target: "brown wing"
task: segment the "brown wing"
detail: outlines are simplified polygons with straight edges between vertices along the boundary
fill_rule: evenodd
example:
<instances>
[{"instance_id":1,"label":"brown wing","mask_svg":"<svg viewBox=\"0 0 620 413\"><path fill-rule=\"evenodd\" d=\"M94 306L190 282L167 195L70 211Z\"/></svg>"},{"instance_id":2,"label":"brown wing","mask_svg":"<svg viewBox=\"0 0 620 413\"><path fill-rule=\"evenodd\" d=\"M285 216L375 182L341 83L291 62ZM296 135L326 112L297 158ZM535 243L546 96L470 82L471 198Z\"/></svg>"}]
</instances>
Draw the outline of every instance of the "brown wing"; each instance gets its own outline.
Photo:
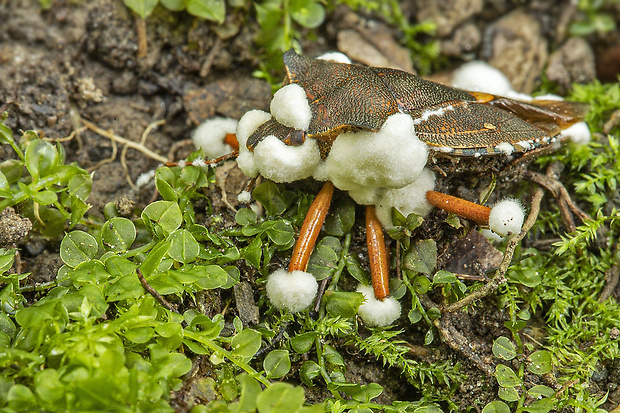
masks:
<instances>
[{"instance_id":1,"label":"brown wing","mask_svg":"<svg viewBox=\"0 0 620 413\"><path fill-rule=\"evenodd\" d=\"M459 156L470 156L489 155L514 151L522 152L551 143L554 139L547 131L535 126L507 111L484 103L456 101L449 104L428 108L414 116L415 131L419 139L436 149Z\"/></svg>"},{"instance_id":2,"label":"brown wing","mask_svg":"<svg viewBox=\"0 0 620 413\"><path fill-rule=\"evenodd\" d=\"M393 96L385 85L377 80L375 74L366 67L312 59L298 55L291 50L284 54L284 61L287 71L287 83L298 83L306 92L312 112L312 118L308 131L309 136L329 134L344 128L361 128L375 131L379 130L389 115L398 112L398 107Z\"/></svg>"}]
</instances>

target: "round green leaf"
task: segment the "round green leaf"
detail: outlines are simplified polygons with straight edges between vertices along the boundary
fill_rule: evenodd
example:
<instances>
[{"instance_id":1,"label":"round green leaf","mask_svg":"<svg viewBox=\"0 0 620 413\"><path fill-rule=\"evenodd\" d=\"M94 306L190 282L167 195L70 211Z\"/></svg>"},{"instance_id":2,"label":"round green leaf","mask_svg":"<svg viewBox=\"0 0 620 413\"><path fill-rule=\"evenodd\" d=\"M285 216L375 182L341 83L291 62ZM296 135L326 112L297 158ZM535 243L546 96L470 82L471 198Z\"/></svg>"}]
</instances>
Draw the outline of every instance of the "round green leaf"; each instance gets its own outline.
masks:
<instances>
[{"instance_id":1,"label":"round green leaf","mask_svg":"<svg viewBox=\"0 0 620 413\"><path fill-rule=\"evenodd\" d=\"M257 223L257 215L252 209L248 208L241 208L236 212L235 219L236 223L243 226Z\"/></svg>"},{"instance_id":2,"label":"round green leaf","mask_svg":"<svg viewBox=\"0 0 620 413\"><path fill-rule=\"evenodd\" d=\"M263 367L265 371L267 378L278 378L282 377L288 373L291 367L291 364L288 350L273 350L266 356L263 362Z\"/></svg>"},{"instance_id":3,"label":"round green leaf","mask_svg":"<svg viewBox=\"0 0 620 413\"><path fill-rule=\"evenodd\" d=\"M504 360L512 360L516 355L516 347L507 337L501 336L494 341L492 351L495 356Z\"/></svg>"},{"instance_id":4,"label":"round green leaf","mask_svg":"<svg viewBox=\"0 0 620 413\"><path fill-rule=\"evenodd\" d=\"M30 142L25 153L25 165L28 171L32 176L35 183L38 179L52 173L59 163L59 156L58 152L54 146L48 142L43 140L37 140Z\"/></svg>"},{"instance_id":5,"label":"round green leaf","mask_svg":"<svg viewBox=\"0 0 620 413\"><path fill-rule=\"evenodd\" d=\"M169 237L171 244L171 246L168 252L171 258L172 258L176 261L186 264L194 260L198 255L200 251L200 246L191 233L185 229L181 229L173 232Z\"/></svg>"},{"instance_id":6,"label":"round green leaf","mask_svg":"<svg viewBox=\"0 0 620 413\"><path fill-rule=\"evenodd\" d=\"M404 263L405 268L414 271L425 274L430 274L436 266L437 256L437 247L435 241L431 239L421 240L412 245L411 249L407 255L405 256Z\"/></svg>"},{"instance_id":7,"label":"round green leaf","mask_svg":"<svg viewBox=\"0 0 620 413\"><path fill-rule=\"evenodd\" d=\"M250 357L254 356L261 346L261 334L255 330L249 329L245 329L239 333L234 336L231 341L232 350L234 355L245 357Z\"/></svg>"},{"instance_id":8,"label":"round green leaf","mask_svg":"<svg viewBox=\"0 0 620 413\"><path fill-rule=\"evenodd\" d=\"M535 385L527 391L528 395L529 395L534 398L547 397L551 397L555 394L555 390L547 386L543 385Z\"/></svg>"},{"instance_id":9,"label":"round green leaf","mask_svg":"<svg viewBox=\"0 0 620 413\"><path fill-rule=\"evenodd\" d=\"M148 205L144 210L142 214L142 218L147 226L150 226L151 222L152 221L159 225L163 232L163 234L157 234L166 236L179 228L182 222L182 213L177 203L169 201L157 201Z\"/></svg>"},{"instance_id":10,"label":"round green leaf","mask_svg":"<svg viewBox=\"0 0 620 413\"><path fill-rule=\"evenodd\" d=\"M225 18L225 5L224 0L186 0L186 6L187 12L195 16L214 21L219 23L223 23Z\"/></svg>"},{"instance_id":11,"label":"round green leaf","mask_svg":"<svg viewBox=\"0 0 620 413\"><path fill-rule=\"evenodd\" d=\"M493 401L485 406L482 411L482 413L510 413L510 409L508 405L505 403L501 401Z\"/></svg>"},{"instance_id":12,"label":"round green leaf","mask_svg":"<svg viewBox=\"0 0 620 413\"><path fill-rule=\"evenodd\" d=\"M548 373L552 370L552 360L550 352L545 350L541 350L533 353L528 357L528 361L527 368L532 373L540 375Z\"/></svg>"},{"instance_id":13,"label":"round green leaf","mask_svg":"<svg viewBox=\"0 0 620 413\"><path fill-rule=\"evenodd\" d=\"M324 20L325 14L325 10L322 4L314 1L302 0L293 0L290 5L291 11L291 17L302 26L308 28L317 28Z\"/></svg>"},{"instance_id":14,"label":"round green leaf","mask_svg":"<svg viewBox=\"0 0 620 413\"><path fill-rule=\"evenodd\" d=\"M290 384L281 382L276 382L259 394L257 400L258 411L261 413L271 413L296 412L300 410L305 400L303 387L296 387Z\"/></svg>"},{"instance_id":15,"label":"round green leaf","mask_svg":"<svg viewBox=\"0 0 620 413\"><path fill-rule=\"evenodd\" d=\"M498 390L498 395L501 399L505 401L512 402L518 401L520 397L518 392L515 387L503 388L505 387L500 387L499 392Z\"/></svg>"},{"instance_id":16,"label":"round green leaf","mask_svg":"<svg viewBox=\"0 0 620 413\"><path fill-rule=\"evenodd\" d=\"M75 267L82 262L88 261L95 257L98 250L98 246L94 237L83 231L76 230L66 234L61 243L60 250L60 256L64 263L65 263L71 267Z\"/></svg>"},{"instance_id":17,"label":"round green leaf","mask_svg":"<svg viewBox=\"0 0 620 413\"><path fill-rule=\"evenodd\" d=\"M413 286L416 293L420 294L424 294L429 290L431 283L431 281L425 276L419 276L414 279Z\"/></svg>"},{"instance_id":18,"label":"round green leaf","mask_svg":"<svg viewBox=\"0 0 620 413\"><path fill-rule=\"evenodd\" d=\"M316 362L312 361L307 361L302 364L300 371L300 377L303 383L312 387L313 383L312 382L314 378L318 377L320 374L320 366Z\"/></svg>"},{"instance_id":19,"label":"round green leaf","mask_svg":"<svg viewBox=\"0 0 620 413\"><path fill-rule=\"evenodd\" d=\"M502 364L497 364L494 374L498 382L501 387L513 387L521 385L521 380L514 372L511 368L506 366Z\"/></svg>"},{"instance_id":20,"label":"round green leaf","mask_svg":"<svg viewBox=\"0 0 620 413\"><path fill-rule=\"evenodd\" d=\"M150 15L160 0L123 0L125 5L139 15L143 19Z\"/></svg>"},{"instance_id":21,"label":"round green leaf","mask_svg":"<svg viewBox=\"0 0 620 413\"><path fill-rule=\"evenodd\" d=\"M300 354L307 353L311 349L318 334L317 332L312 331L298 334L294 337L290 339L291 346L294 351Z\"/></svg>"},{"instance_id":22,"label":"round green leaf","mask_svg":"<svg viewBox=\"0 0 620 413\"><path fill-rule=\"evenodd\" d=\"M275 244L280 246L285 245L291 242L293 238L295 233L293 227L289 224L284 221L280 220L275 222L273 226L265 231L270 240Z\"/></svg>"},{"instance_id":23,"label":"round green leaf","mask_svg":"<svg viewBox=\"0 0 620 413\"><path fill-rule=\"evenodd\" d=\"M136 229L133 223L128 219L121 217L115 217L106 222L102 227L101 232L101 238L103 246L110 251L119 252L127 251L134 241L136 237Z\"/></svg>"}]
</instances>

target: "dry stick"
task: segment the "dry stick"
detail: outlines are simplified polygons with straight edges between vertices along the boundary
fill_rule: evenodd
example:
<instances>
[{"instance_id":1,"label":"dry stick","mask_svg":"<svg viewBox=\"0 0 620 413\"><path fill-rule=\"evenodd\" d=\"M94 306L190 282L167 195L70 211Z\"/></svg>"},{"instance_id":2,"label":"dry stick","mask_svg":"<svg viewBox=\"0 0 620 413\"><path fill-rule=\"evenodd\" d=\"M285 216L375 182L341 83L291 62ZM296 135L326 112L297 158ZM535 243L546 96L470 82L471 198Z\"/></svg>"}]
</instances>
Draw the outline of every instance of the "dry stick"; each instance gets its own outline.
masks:
<instances>
[{"instance_id":1,"label":"dry stick","mask_svg":"<svg viewBox=\"0 0 620 413\"><path fill-rule=\"evenodd\" d=\"M167 158L170 159L177 159L176 154L177 151L182 148L186 146L193 146L193 140L191 139L183 139L185 140L178 141L173 144L170 148L167 154Z\"/></svg>"},{"instance_id":2,"label":"dry stick","mask_svg":"<svg viewBox=\"0 0 620 413\"><path fill-rule=\"evenodd\" d=\"M118 150L117 149L117 145L115 140L112 140L112 153L110 157L102 160L93 166L87 169L88 172L91 172L97 169L103 165L109 163L113 162L116 158Z\"/></svg>"},{"instance_id":3,"label":"dry stick","mask_svg":"<svg viewBox=\"0 0 620 413\"><path fill-rule=\"evenodd\" d=\"M131 179L128 166L126 160L126 155L128 148L126 144L121 151L120 162L125 172L126 179L129 185L134 189L136 187L134 183ZM163 119L151 123L146 127L141 136L141 141L138 143L144 147L146 140L151 131L156 127L165 124L165 120Z\"/></svg>"},{"instance_id":4,"label":"dry stick","mask_svg":"<svg viewBox=\"0 0 620 413\"><path fill-rule=\"evenodd\" d=\"M209 73L215 57L220 50L222 41L221 38L217 37L202 66L199 73L200 77L206 77Z\"/></svg>"},{"instance_id":5,"label":"dry stick","mask_svg":"<svg viewBox=\"0 0 620 413\"><path fill-rule=\"evenodd\" d=\"M178 314L180 314L176 308L162 296L151 286L148 283L140 270L141 269L137 269L137 274L140 281L144 289L150 294L165 308Z\"/></svg>"},{"instance_id":6,"label":"dry stick","mask_svg":"<svg viewBox=\"0 0 620 413\"><path fill-rule=\"evenodd\" d=\"M389 269L384 236L381 224L377 217L374 205L368 205L366 208L366 235L371 277L375 298L382 301L389 295L389 288L388 279Z\"/></svg>"},{"instance_id":7,"label":"dry stick","mask_svg":"<svg viewBox=\"0 0 620 413\"><path fill-rule=\"evenodd\" d=\"M498 288L502 284L506 282L505 274L511 262L516 248L527 233L534 225L540 211L540 206L544 191L540 187L535 193L532 202L531 210L519 234L509 240L504 256L499 266L495 271L493 276L490 281L479 289L473 292L469 295L458 301L442 308L442 313L449 313L454 312L490 294Z\"/></svg>"},{"instance_id":8,"label":"dry stick","mask_svg":"<svg viewBox=\"0 0 620 413\"><path fill-rule=\"evenodd\" d=\"M103 130L94 124L84 119L81 119L81 122L91 130L100 135L106 137L112 141L126 145L130 148L138 150L146 156L158 161L162 163L167 163L168 159L150 150L142 145L138 143L124 138L120 136L116 135L110 131Z\"/></svg>"},{"instance_id":9,"label":"dry stick","mask_svg":"<svg viewBox=\"0 0 620 413\"><path fill-rule=\"evenodd\" d=\"M309 259L314 247L319 233L327 214L330 205L334 190L334 185L328 180L312 203L308 212L305 218L291 258L288 271L292 272L296 270L306 271Z\"/></svg>"}]
</instances>

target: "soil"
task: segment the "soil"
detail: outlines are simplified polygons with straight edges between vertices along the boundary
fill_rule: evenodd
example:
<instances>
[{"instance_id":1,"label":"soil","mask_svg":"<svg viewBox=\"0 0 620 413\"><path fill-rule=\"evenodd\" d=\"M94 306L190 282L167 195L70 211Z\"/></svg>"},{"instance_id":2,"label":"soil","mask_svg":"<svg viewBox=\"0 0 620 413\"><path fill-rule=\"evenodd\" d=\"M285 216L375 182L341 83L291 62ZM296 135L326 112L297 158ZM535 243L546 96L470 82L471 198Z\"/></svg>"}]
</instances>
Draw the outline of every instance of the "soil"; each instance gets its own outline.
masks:
<instances>
[{"instance_id":1,"label":"soil","mask_svg":"<svg viewBox=\"0 0 620 413\"><path fill-rule=\"evenodd\" d=\"M42 10L37 1L0 0L0 105L0 110L9 112L8 124L14 131L36 129L49 138L61 139L77 131L72 139L63 143L69 160L94 173L90 213L101 214L107 202L116 202L130 214L134 207L142 207L154 197L153 186L136 189L133 184L140 175L157 167L161 163L132 148L126 152L127 172L123 167L119 154L109 162L115 150L110 139L82 126L81 118L128 140L139 141L148 126L163 119L164 124L151 129L143 145L165 158L179 159L188 153L187 146L174 145L189 138L196 125L213 115L238 118L249 109L268 109L271 96L270 84L251 75L259 66L262 51L255 47L256 23L247 19L247 10L231 11L223 28L197 20L185 13L171 13L158 9L146 22L148 53L139 59L135 18L120 0L53 1L50 10ZM438 2L422 1L403 3L404 16L414 22L421 18L440 20L440 47L449 58L445 63L446 70L472 57L487 60L506 72L518 90L529 93L540 84L543 68L564 89L574 81L588 83L596 77L594 60L618 53L610 36L600 43L594 36L570 46L566 38L566 7L543 1L519 2L519 9L510 1L456 0ZM478 411L497 394L496 382L488 373L493 369L491 348L494 337L511 334L502 326L507 316L489 299L468 314L446 320L445 330L458 332L431 353L411 355L423 361L447 356L460 362L468 379L453 396L454 402ZM397 41L399 34L379 19L341 7L301 46L309 56L339 48L365 64L414 69L410 56ZM13 210L0 214L0 221L16 229L0 243L20 246L24 272L31 272L30 284L51 281L60 263L57 241L25 236L30 228ZM352 350L346 355L347 379L363 384L377 381L386 389L378 402L415 399L415 391L394 371ZM233 163L219 166L220 188L213 188L213 204L225 216L224 226L234 225L234 215L228 207L248 181ZM469 256L472 244L478 245L487 263L496 260L496 251L482 240L469 239L465 242L440 244L440 262L457 261L467 264L481 259ZM197 401L209 401L208 361L196 360L198 375L174 397L179 411ZM482 174L471 174L442 181L441 188L472 200L491 181ZM247 302L255 276L244 266L241 278L247 281L234 290L234 297L247 303L231 311L240 312L245 323L257 323L257 307ZM424 229L423 235L449 240L465 231L440 224ZM357 226L352 248L362 254L365 249L362 228ZM612 381L618 382L618 365L607 366L604 393ZM205 297L211 303L205 311L222 311L223 297ZM407 331L412 344L422 345L423 337ZM320 401L325 395L320 392L307 394L310 401ZM501 181L496 192L501 194L510 183ZM433 212L437 222L444 222L440 212ZM574 50L580 51L577 59L570 52ZM467 356L476 352L478 361ZM478 268L480 274L489 268Z\"/></svg>"}]
</instances>

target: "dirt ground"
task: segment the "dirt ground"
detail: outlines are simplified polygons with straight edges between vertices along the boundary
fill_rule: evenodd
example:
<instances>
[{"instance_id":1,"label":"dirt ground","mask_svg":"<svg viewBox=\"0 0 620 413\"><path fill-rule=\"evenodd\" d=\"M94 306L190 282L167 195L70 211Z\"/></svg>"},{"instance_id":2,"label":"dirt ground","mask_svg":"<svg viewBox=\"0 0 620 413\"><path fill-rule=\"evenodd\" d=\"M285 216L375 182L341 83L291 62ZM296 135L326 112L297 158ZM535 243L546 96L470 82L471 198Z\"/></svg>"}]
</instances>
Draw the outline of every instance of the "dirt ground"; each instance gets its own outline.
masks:
<instances>
[{"instance_id":1,"label":"dirt ground","mask_svg":"<svg viewBox=\"0 0 620 413\"><path fill-rule=\"evenodd\" d=\"M95 173L90 199L91 213L100 214L106 203L128 197L142 207L154 196L152 187L136 191L132 186L140 174L158 167L160 162L131 149L126 152L127 174L120 161L120 152L111 162L101 163L115 153L111 140L82 126L82 119L131 141L139 141L149 125L163 119L164 123L150 131L144 146L170 160L181 158L189 153L188 145L175 145L187 139L197 124L214 115L238 118L249 109L268 109L271 96L270 84L251 75L260 62L260 50L254 46L257 24L247 19L247 11L237 10L228 15L225 29L184 14L157 10L146 22L148 55L139 59L135 18L119 0L53 1L51 9L43 12L36 1L0 0L0 105L0 112L9 111L8 125L14 130L40 130L48 138L64 138L79 130L71 140L64 142L68 159ZM614 68L604 63L597 74L597 59L603 62L620 49L610 47L618 40L618 32L585 40L567 37L567 26L576 11L573 5L541 1L519 2L519 7L511 1L456 0L442 1L421 0L403 3L403 11L412 21L430 19L438 21L440 44L447 71L465 60L484 59L505 72L519 92L531 93L541 82L540 72L566 90L573 81L587 83L598 77L604 80L615 77ZM339 7L302 47L305 54L313 56L325 51L340 50L364 64L383 66L389 64L408 70L415 68L408 53L399 45L397 32L374 18ZM413 388L379 363L354 353L348 355L347 368L350 382L379 382L387 389L377 402L416 399ZM454 320L454 326L485 356L491 355L492 337L507 333L503 326L507 316L490 301L477 306L474 323L467 317ZM466 358L444 345L439 351L420 357L430 361L447 356L461 361L463 372L471 377L453 397L464 406L482 406L496 397L496 382ZM58 241L29 237L20 244L27 271L35 282L50 281L61 264L58 254ZM443 187L467 198L489 182L483 177L471 176L442 182ZM240 173L228 173L227 190L237 194L246 180ZM358 228L352 249L364 250L362 228ZM411 334L412 345L422 344L423 337ZM324 394L308 394L309 401L321 400ZM446 79L447 73L434 74L433 79ZM177 395L179 407L188 395ZM438 227L428 231L446 231ZM449 256L440 253L446 263Z\"/></svg>"}]
</instances>

